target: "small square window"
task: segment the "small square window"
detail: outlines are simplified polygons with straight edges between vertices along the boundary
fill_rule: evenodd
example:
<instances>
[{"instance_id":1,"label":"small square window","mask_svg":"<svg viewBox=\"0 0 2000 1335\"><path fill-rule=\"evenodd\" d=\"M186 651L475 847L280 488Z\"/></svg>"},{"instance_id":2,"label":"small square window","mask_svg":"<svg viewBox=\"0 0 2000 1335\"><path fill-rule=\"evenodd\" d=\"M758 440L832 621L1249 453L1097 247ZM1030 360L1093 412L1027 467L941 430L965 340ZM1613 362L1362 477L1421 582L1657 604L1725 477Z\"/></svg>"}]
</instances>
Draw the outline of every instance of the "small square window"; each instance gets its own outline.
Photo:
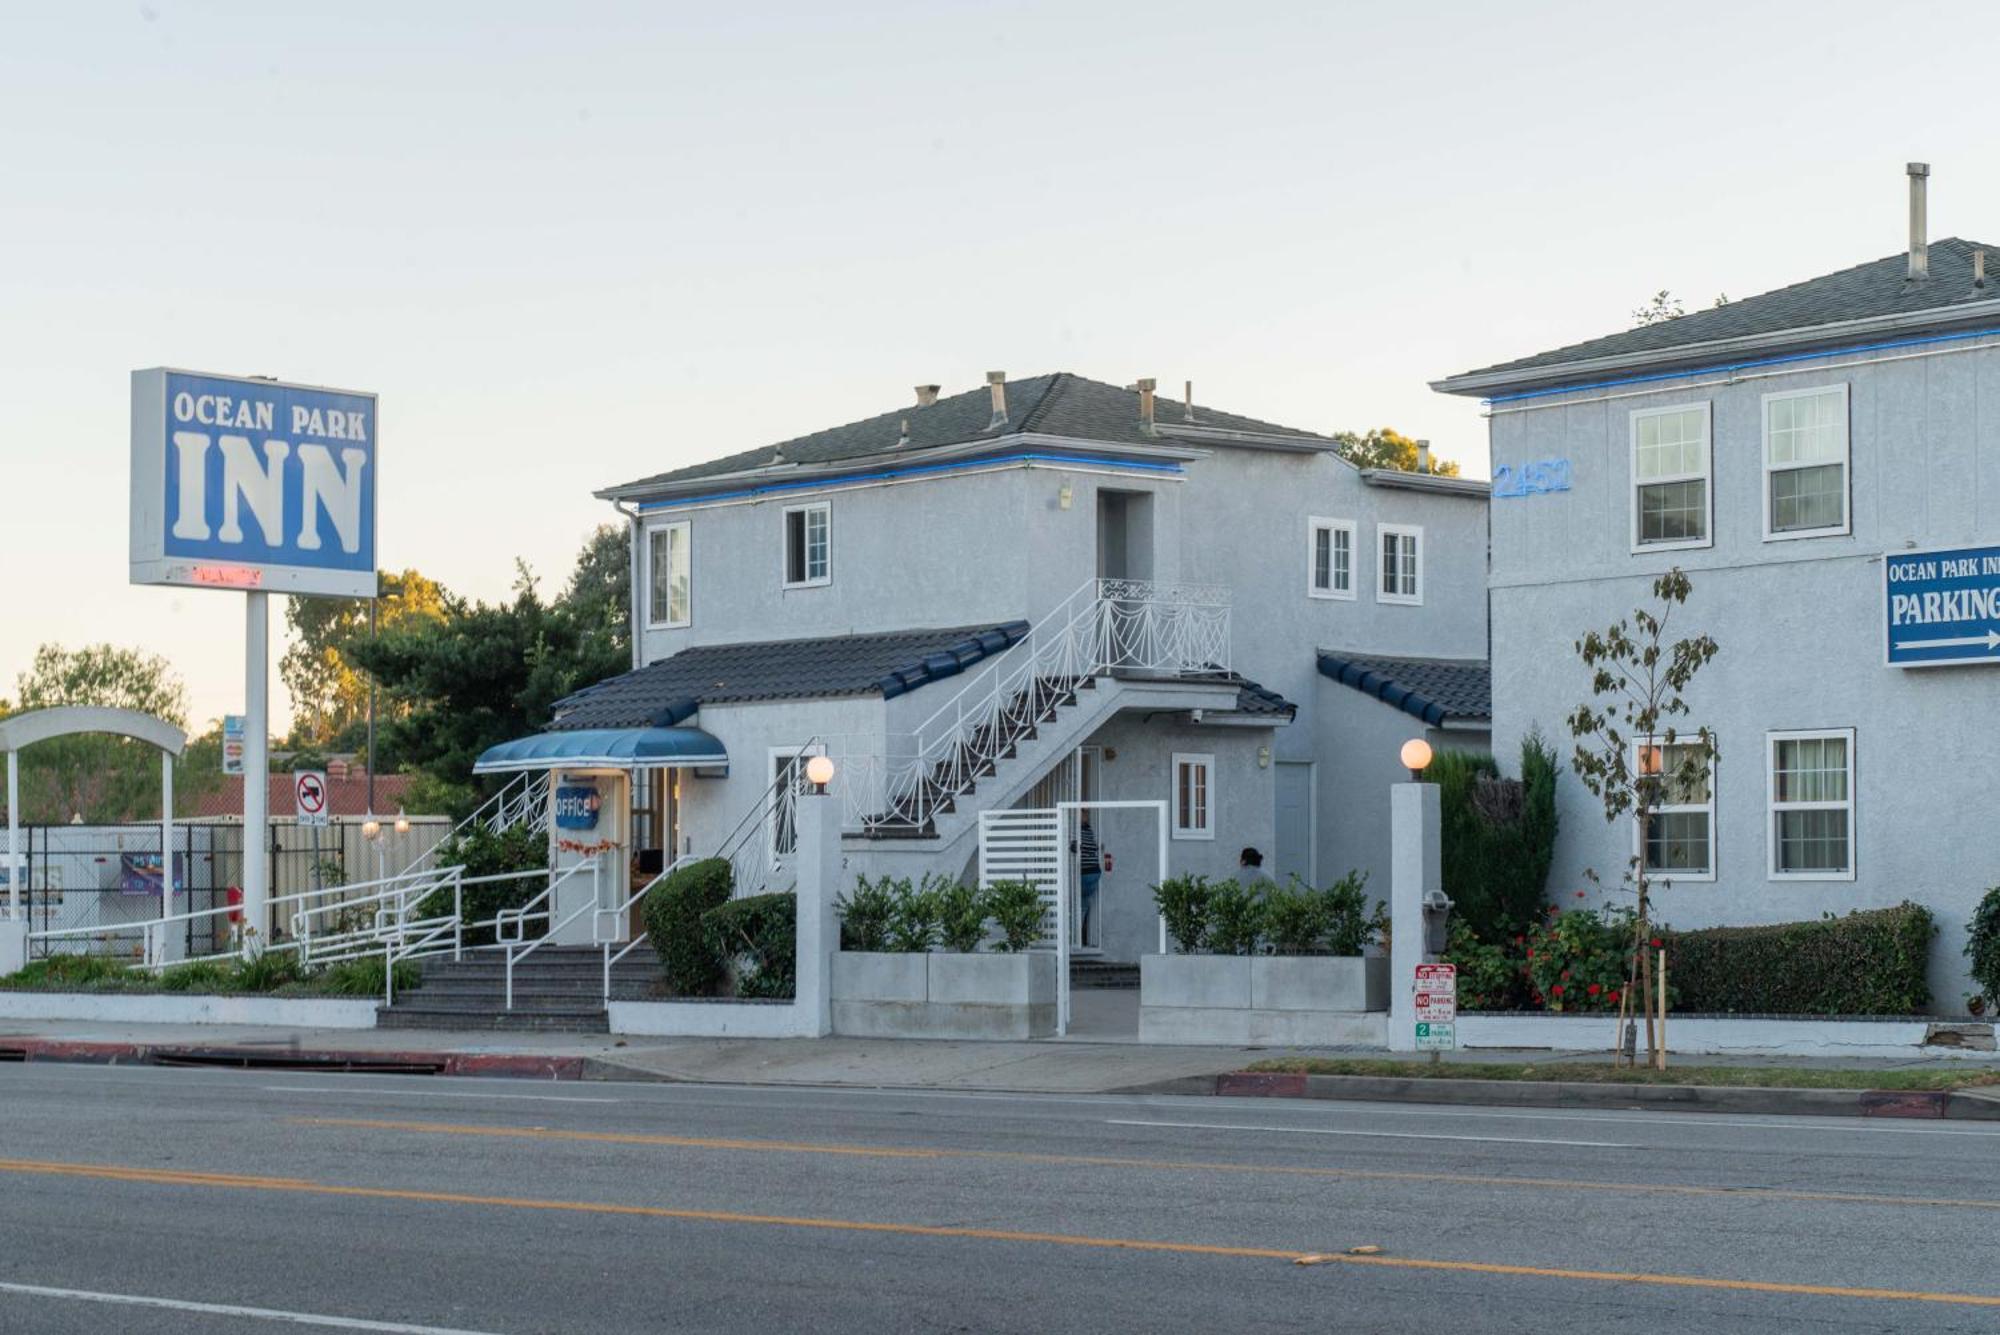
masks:
<instances>
[{"instance_id":1,"label":"small square window","mask_svg":"<svg viewBox=\"0 0 2000 1335\"><path fill-rule=\"evenodd\" d=\"M785 562L783 583L787 587L808 587L830 583L830 509L826 503L787 508L784 513Z\"/></svg>"}]
</instances>

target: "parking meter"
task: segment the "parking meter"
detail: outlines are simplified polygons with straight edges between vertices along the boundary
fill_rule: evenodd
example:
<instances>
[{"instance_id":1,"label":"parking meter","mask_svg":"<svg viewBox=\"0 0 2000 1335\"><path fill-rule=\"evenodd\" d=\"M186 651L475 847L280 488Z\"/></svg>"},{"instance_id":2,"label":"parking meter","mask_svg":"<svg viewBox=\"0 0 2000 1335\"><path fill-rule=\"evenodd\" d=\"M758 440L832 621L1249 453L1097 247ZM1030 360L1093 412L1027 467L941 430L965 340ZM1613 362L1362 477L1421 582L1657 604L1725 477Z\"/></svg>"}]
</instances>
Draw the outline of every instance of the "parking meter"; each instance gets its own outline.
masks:
<instances>
[{"instance_id":1,"label":"parking meter","mask_svg":"<svg viewBox=\"0 0 2000 1335\"><path fill-rule=\"evenodd\" d=\"M1422 904L1425 952L1432 956L1440 955L1447 949L1448 923L1452 902L1441 890L1431 889L1425 893Z\"/></svg>"}]
</instances>

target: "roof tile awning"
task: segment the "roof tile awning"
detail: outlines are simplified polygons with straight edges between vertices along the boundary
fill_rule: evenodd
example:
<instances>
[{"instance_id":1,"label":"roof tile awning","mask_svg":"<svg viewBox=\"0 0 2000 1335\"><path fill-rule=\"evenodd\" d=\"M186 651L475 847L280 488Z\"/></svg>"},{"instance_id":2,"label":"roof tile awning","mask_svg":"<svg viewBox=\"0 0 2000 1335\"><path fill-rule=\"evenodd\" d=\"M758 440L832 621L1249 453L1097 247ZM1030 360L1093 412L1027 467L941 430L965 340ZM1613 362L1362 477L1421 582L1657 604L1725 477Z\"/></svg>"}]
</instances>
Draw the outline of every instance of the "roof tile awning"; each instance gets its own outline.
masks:
<instances>
[{"instance_id":1,"label":"roof tile awning","mask_svg":"<svg viewBox=\"0 0 2000 1335\"><path fill-rule=\"evenodd\" d=\"M631 770L654 768L686 768L727 766L728 758L723 745L710 734L697 728L679 727L588 729L538 734L494 746L483 753L473 767L475 773L497 773L558 768L609 768Z\"/></svg>"},{"instance_id":2,"label":"roof tile awning","mask_svg":"<svg viewBox=\"0 0 2000 1335\"><path fill-rule=\"evenodd\" d=\"M1491 675L1488 661L1364 656L1322 649L1317 656L1319 674L1378 699L1434 727L1450 723L1487 723L1491 717Z\"/></svg>"}]
</instances>

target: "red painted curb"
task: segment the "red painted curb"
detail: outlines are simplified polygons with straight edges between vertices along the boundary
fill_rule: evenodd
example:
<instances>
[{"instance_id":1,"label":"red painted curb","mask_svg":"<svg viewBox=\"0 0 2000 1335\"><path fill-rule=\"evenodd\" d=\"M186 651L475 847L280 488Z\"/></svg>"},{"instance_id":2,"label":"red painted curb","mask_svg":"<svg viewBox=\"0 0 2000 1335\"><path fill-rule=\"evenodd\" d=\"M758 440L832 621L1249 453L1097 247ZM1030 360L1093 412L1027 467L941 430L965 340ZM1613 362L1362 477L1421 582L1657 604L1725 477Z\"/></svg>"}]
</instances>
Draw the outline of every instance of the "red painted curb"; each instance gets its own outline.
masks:
<instances>
[{"instance_id":1,"label":"red painted curb","mask_svg":"<svg viewBox=\"0 0 2000 1335\"><path fill-rule=\"evenodd\" d=\"M1217 1075L1215 1093L1221 1096L1279 1097L1304 1097L1307 1091L1306 1076L1301 1073L1236 1072Z\"/></svg>"},{"instance_id":2,"label":"red painted curb","mask_svg":"<svg viewBox=\"0 0 2000 1335\"><path fill-rule=\"evenodd\" d=\"M1859 1101L1863 1116L1932 1119L1945 1118L1948 1093L1944 1091L1888 1091L1872 1090L1861 1093Z\"/></svg>"},{"instance_id":3,"label":"red painted curb","mask_svg":"<svg viewBox=\"0 0 2000 1335\"><path fill-rule=\"evenodd\" d=\"M0 1036L0 1060L86 1064L133 1064L325 1071L370 1074L428 1074L550 1080L581 1080L586 1058L532 1054L470 1053L393 1050L339 1050L88 1042Z\"/></svg>"}]
</instances>

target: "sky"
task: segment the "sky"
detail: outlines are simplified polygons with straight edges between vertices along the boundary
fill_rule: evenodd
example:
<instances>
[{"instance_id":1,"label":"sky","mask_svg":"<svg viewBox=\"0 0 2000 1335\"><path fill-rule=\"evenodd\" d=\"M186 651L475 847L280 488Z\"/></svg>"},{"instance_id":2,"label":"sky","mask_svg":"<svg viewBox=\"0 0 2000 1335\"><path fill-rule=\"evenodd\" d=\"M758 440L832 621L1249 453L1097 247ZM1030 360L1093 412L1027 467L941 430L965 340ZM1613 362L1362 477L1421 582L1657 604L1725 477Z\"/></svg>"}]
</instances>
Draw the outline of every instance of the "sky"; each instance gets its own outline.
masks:
<instances>
[{"instance_id":1,"label":"sky","mask_svg":"<svg viewBox=\"0 0 2000 1335\"><path fill-rule=\"evenodd\" d=\"M1324 432L1389 424L1484 476L1486 431L1476 403L1430 392L1430 379L1618 330L1663 286L1693 304L1759 292L1903 249L1906 160L1931 162L1931 234L2000 238L2000 180L1990 172L1991 75L1979 60L1953 61L1945 17L1911 29L1882 4L1087 3L404 4L5 3L0 25L0 698L42 643L110 642L164 654L187 682L195 725L242 707L244 602L236 593L130 586L127 576L128 372L156 364L370 390L380 394L380 559L484 600L508 594L518 557L554 589L593 526L616 517L592 489L896 408L923 382L962 392L995 368L1019 377L1063 369L1121 384L1146 375L1215 407Z\"/></svg>"}]
</instances>

